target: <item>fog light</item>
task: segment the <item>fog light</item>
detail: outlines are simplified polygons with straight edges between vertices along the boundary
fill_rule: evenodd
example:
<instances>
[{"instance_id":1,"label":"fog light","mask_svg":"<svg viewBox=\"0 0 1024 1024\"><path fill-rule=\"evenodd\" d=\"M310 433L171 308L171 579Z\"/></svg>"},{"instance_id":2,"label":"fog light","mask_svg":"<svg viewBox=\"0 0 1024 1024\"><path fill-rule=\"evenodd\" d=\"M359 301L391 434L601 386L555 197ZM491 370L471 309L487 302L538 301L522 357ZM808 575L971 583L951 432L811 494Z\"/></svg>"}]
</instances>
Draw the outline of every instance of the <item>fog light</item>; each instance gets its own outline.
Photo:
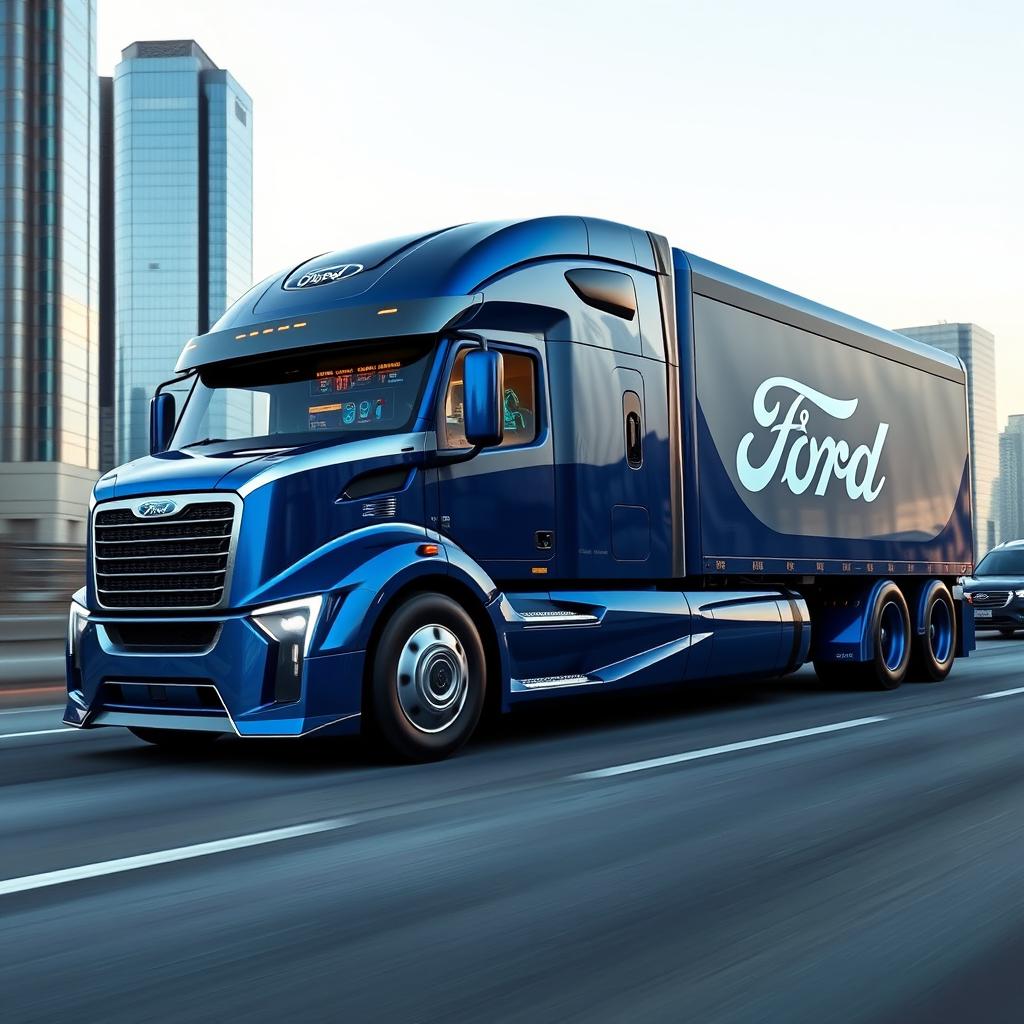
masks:
<instances>
[{"instance_id":1,"label":"fog light","mask_svg":"<svg viewBox=\"0 0 1024 1024\"><path fill-rule=\"evenodd\" d=\"M274 686L274 700L283 703L295 702L301 698L301 681L303 661L309 652L322 604L322 595L311 597L258 609L249 615L253 622L273 641L272 648L276 655Z\"/></svg>"}]
</instances>

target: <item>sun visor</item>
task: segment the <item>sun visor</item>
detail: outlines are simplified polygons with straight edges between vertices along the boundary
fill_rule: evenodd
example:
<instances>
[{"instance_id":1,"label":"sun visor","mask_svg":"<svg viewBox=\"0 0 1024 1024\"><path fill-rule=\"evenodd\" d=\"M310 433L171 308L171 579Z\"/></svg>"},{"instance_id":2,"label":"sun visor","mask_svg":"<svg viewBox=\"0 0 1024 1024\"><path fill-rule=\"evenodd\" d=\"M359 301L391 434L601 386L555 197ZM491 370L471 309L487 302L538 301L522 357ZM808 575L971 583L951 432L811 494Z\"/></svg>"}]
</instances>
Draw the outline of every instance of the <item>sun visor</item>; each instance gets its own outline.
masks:
<instances>
[{"instance_id":1,"label":"sun visor","mask_svg":"<svg viewBox=\"0 0 1024 1024\"><path fill-rule=\"evenodd\" d=\"M182 373L202 365L253 355L260 355L349 341L365 341L380 338L437 333L449 326L461 313L482 302L482 294L398 301L393 305L374 304L339 308L283 319L278 318L195 337L186 344L177 362L176 373Z\"/></svg>"}]
</instances>

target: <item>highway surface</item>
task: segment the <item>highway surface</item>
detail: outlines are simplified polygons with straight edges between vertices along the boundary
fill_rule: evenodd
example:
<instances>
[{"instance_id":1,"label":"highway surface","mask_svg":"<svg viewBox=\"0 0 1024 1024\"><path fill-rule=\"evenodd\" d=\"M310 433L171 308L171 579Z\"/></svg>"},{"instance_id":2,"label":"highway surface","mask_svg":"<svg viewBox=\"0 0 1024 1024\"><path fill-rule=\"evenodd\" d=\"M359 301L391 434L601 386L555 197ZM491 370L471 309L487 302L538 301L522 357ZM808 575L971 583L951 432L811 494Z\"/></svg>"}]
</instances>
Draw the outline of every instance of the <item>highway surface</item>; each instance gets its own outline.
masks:
<instances>
[{"instance_id":1,"label":"highway surface","mask_svg":"<svg viewBox=\"0 0 1024 1024\"><path fill-rule=\"evenodd\" d=\"M877 694L823 691L808 669L781 683L723 685L646 698L594 699L516 714L448 763L400 768L375 761L357 741L223 741L195 760L165 754L118 730L61 733L56 708L0 709L0 1021L462 1021L879 1022L1024 1021L1024 640L984 640L946 683Z\"/></svg>"}]
</instances>

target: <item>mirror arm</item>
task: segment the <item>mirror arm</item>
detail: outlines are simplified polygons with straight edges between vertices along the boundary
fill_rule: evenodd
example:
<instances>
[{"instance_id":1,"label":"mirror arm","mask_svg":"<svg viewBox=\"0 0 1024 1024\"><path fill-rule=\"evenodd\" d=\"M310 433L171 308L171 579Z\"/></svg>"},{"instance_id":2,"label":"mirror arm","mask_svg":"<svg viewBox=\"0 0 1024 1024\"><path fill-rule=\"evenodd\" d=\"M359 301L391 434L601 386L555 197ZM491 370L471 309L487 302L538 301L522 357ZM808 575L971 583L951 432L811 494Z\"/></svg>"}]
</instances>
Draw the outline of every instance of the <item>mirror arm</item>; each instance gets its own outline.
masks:
<instances>
[{"instance_id":1,"label":"mirror arm","mask_svg":"<svg viewBox=\"0 0 1024 1024\"><path fill-rule=\"evenodd\" d=\"M475 458L484 448L478 445L467 449L441 449L424 453L425 462L427 466L439 468L460 464Z\"/></svg>"}]
</instances>

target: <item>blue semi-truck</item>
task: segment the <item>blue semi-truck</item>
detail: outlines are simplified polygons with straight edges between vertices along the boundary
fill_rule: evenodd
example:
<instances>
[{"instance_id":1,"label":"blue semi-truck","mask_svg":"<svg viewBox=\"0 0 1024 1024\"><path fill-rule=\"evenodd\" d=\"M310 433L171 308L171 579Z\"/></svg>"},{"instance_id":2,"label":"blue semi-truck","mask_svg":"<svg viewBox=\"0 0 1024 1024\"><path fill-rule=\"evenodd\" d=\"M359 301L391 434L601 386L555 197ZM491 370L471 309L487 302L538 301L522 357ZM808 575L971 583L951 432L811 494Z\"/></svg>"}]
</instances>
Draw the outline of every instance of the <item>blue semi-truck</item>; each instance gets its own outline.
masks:
<instances>
[{"instance_id":1,"label":"blue semi-truck","mask_svg":"<svg viewBox=\"0 0 1024 1024\"><path fill-rule=\"evenodd\" d=\"M889 690L908 678L939 682L974 645L973 617L954 584L974 567L964 368L954 357L675 249L660 235L603 220L567 216L459 226L325 254L259 283L182 351L174 377L159 388L150 406L151 453L100 478L91 512L86 587L75 596L69 618L66 724L81 727L123 726L150 742L190 747L225 734L259 737L368 732L402 758L425 760L450 754L470 736L484 711L557 696L660 686L698 679L784 676L810 660L824 680Z\"/></svg>"}]
</instances>

